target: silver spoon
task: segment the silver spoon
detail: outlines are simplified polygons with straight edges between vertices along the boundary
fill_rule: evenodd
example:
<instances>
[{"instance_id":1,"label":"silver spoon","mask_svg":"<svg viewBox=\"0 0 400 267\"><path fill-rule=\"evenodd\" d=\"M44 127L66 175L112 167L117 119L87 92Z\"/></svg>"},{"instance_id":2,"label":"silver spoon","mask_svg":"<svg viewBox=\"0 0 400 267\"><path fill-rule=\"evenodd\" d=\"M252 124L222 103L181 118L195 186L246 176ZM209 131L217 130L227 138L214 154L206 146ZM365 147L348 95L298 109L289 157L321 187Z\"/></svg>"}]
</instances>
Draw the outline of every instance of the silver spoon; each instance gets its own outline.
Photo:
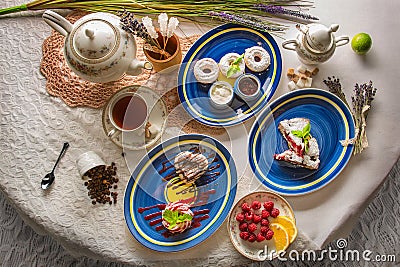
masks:
<instances>
[{"instance_id":1,"label":"silver spoon","mask_svg":"<svg viewBox=\"0 0 400 267\"><path fill-rule=\"evenodd\" d=\"M58 158L51 172L45 175L46 176L42 179L41 184L42 189L46 189L50 187L50 186L54 181L55 177L54 173L55 169L59 162L59 161L64 154L68 147L69 147L69 143L67 142L65 142Z\"/></svg>"}]
</instances>

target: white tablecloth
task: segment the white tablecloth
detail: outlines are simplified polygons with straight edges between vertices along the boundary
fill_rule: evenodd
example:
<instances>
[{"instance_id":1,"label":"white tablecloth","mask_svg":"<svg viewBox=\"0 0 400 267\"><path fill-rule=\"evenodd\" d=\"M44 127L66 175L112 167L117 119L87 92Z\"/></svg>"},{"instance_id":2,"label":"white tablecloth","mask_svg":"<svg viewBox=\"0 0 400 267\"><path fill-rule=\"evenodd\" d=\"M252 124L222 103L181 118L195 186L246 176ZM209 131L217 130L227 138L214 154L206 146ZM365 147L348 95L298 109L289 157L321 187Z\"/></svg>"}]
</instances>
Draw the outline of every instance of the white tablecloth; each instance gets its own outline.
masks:
<instances>
[{"instance_id":1,"label":"white tablecloth","mask_svg":"<svg viewBox=\"0 0 400 267\"><path fill-rule=\"evenodd\" d=\"M102 129L101 110L86 108L69 108L58 98L49 96L45 89L45 80L39 70L42 42L52 31L41 19L41 13L35 12L0 19L0 123L1 127L0 148L2 156L0 172L0 188L28 223L40 232L50 234L75 255L84 255L125 262L144 263L146 259L190 258L209 257L210 261L222 256L234 260L243 259L233 248L229 241L225 224L209 239L192 249L171 255L152 251L145 248L134 239L126 228L123 213L123 192L131 171L142 152L127 154L128 168L119 148L106 137ZM334 181L324 188L309 195L287 198L294 209L300 231L311 239L309 245L319 247L336 238L346 236L353 226L355 221L399 156L400 146L396 138L399 131L398 116L400 110L397 100L400 96L397 87L397 64L400 60L396 42L400 39L400 34L396 29L400 26L400 22L394 19L400 9L400 3L391 0L377 7L374 1L317 1L312 12L320 18L323 24L340 23L338 35L353 35L362 31L370 33L374 41L373 48L367 56L361 57L352 52L350 46L340 47L330 61L320 66L320 72L314 81L313 86L325 88L321 81L328 76L336 75L341 78L346 93L349 97L354 84L372 80L379 90L368 118L368 134L370 147L361 154L352 158L346 168ZM118 167L119 185L119 201L117 205L92 206L87 196L87 192L75 166L76 157L86 150L94 150L108 163L115 161ZM242 125L228 129L232 140L221 140L232 151L239 173L251 179L252 174L247 162L246 134ZM56 171L56 182L48 192L40 189L40 180L51 169L64 141L69 141L71 146ZM297 67L299 63L293 51L281 50L284 62L283 74L289 67ZM287 78L283 75L275 97L287 92ZM250 187L244 181L239 185L238 198L247 191L256 187L256 182ZM23 1L10 0L2 2L0 6L5 7L23 3ZM296 32L293 25L285 36L294 39ZM248 129L251 125L251 121L244 126Z\"/></svg>"}]
</instances>

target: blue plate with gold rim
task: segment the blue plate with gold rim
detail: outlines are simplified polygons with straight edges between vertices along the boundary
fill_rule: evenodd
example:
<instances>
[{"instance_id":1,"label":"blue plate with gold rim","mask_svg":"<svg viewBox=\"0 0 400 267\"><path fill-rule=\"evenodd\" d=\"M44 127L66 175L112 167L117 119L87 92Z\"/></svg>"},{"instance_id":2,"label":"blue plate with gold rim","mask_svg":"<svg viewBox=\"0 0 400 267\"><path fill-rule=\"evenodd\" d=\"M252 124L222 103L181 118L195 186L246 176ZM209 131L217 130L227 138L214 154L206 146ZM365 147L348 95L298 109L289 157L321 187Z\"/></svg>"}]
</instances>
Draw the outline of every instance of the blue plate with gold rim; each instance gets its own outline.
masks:
<instances>
[{"instance_id":1,"label":"blue plate with gold rim","mask_svg":"<svg viewBox=\"0 0 400 267\"><path fill-rule=\"evenodd\" d=\"M163 142L149 152L140 162L132 174L125 191L124 202L124 214L127 225L131 233L140 243L149 248L157 251L170 252L185 250L198 244L206 239L219 228L229 213L236 194L237 174L234 161L228 150L219 141L204 135L190 134L176 137ZM173 164L174 158L179 152L201 149L202 153L209 159L209 164L207 172L192 184L182 183L176 174ZM194 215L191 227L182 233L178 234L172 234L161 224L161 213L167 203L182 200L190 204Z\"/></svg>"},{"instance_id":2,"label":"blue plate with gold rim","mask_svg":"<svg viewBox=\"0 0 400 267\"><path fill-rule=\"evenodd\" d=\"M270 34L234 24L225 24L210 30L194 43L187 53L179 69L178 84L178 92L181 102L188 113L195 119L204 124L211 126L231 126L242 122L250 118L256 113L261 110L272 97L279 83L282 67L282 61L280 51L278 46L274 39ZM216 109L210 105L208 94L209 88L198 83L194 75L194 66L197 60L204 58L212 58L218 63L221 58L226 54L232 52L240 54L244 53L246 49L254 46L262 46L269 54L272 62L266 71L258 73L252 72L247 68L244 72L254 74L259 78L262 84L261 93L259 97L255 100L247 103L243 101L238 97L235 97L230 107L222 111Z\"/></svg>"},{"instance_id":3,"label":"blue plate with gold rim","mask_svg":"<svg viewBox=\"0 0 400 267\"><path fill-rule=\"evenodd\" d=\"M280 194L287 195L299 195L312 192L321 188L337 177L349 161L353 151L353 146L343 147L339 141L354 137L355 129L353 117L347 105L332 93L319 89L302 89L285 94L271 103L268 108L263 111L255 122L250 133L248 145L248 153L250 165L257 178L270 189ZM278 130L279 121L292 118L309 118L311 126L311 135L316 138L320 151L320 162L318 170L310 170L283 163L273 159L273 155L283 152L288 149L287 142Z\"/></svg>"}]
</instances>

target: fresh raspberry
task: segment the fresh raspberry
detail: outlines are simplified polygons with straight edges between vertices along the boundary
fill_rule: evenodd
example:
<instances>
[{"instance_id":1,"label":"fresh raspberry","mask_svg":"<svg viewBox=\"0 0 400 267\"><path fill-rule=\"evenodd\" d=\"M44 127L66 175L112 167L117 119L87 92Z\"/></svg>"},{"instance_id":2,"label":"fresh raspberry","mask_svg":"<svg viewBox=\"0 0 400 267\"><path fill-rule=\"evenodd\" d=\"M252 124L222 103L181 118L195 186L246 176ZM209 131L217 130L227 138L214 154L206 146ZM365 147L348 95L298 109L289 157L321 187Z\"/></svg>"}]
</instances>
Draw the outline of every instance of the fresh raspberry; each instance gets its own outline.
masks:
<instances>
[{"instance_id":1,"label":"fresh raspberry","mask_svg":"<svg viewBox=\"0 0 400 267\"><path fill-rule=\"evenodd\" d=\"M243 203L241 207L244 212L249 212L251 208L248 203L244 202L246 203Z\"/></svg>"},{"instance_id":2,"label":"fresh raspberry","mask_svg":"<svg viewBox=\"0 0 400 267\"><path fill-rule=\"evenodd\" d=\"M253 213L251 212L249 212L245 214L245 219L248 221L252 221L253 219Z\"/></svg>"},{"instance_id":3,"label":"fresh raspberry","mask_svg":"<svg viewBox=\"0 0 400 267\"><path fill-rule=\"evenodd\" d=\"M262 219L261 221L261 225L264 226L269 226L269 220L267 219Z\"/></svg>"},{"instance_id":4,"label":"fresh raspberry","mask_svg":"<svg viewBox=\"0 0 400 267\"><path fill-rule=\"evenodd\" d=\"M253 200L251 207L255 210L257 210L261 208L261 203L260 202L255 200L254 202Z\"/></svg>"},{"instance_id":5,"label":"fresh raspberry","mask_svg":"<svg viewBox=\"0 0 400 267\"><path fill-rule=\"evenodd\" d=\"M244 214L242 213L240 213L236 215L236 220L239 222L243 222L245 218Z\"/></svg>"},{"instance_id":6,"label":"fresh raspberry","mask_svg":"<svg viewBox=\"0 0 400 267\"><path fill-rule=\"evenodd\" d=\"M254 233L250 233L248 240L249 242L253 242L256 241L257 238L255 234Z\"/></svg>"},{"instance_id":7,"label":"fresh raspberry","mask_svg":"<svg viewBox=\"0 0 400 267\"><path fill-rule=\"evenodd\" d=\"M243 232L247 231L248 225L246 222L242 222L241 224L240 222L239 229L242 233Z\"/></svg>"},{"instance_id":8,"label":"fresh raspberry","mask_svg":"<svg viewBox=\"0 0 400 267\"><path fill-rule=\"evenodd\" d=\"M271 212L271 216L274 218L276 218L279 214L280 213L279 209L275 208L273 208Z\"/></svg>"},{"instance_id":9,"label":"fresh raspberry","mask_svg":"<svg viewBox=\"0 0 400 267\"><path fill-rule=\"evenodd\" d=\"M260 233L258 233L257 236L257 242L261 242L265 240L265 237Z\"/></svg>"},{"instance_id":10,"label":"fresh raspberry","mask_svg":"<svg viewBox=\"0 0 400 267\"><path fill-rule=\"evenodd\" d=\"M265 209L265 210L270 211L273 209L274 205L275 204L271 201L266 201L268 202L264 202L263 205Z\"/></svg>"},{"instance_id":11,"label":"fresh raspberry","mask_svg":"<svg viewBox=\"0 0 400 267\"><path fill-rule=\"evenodd\" d=\"M248 230L249 232L253 232L257 230L257 225L254 223L250 223L248 226Z\"/></svg>"},{"instance_id":12,"label":"fresh raspberry","mask_svg":"<svg viewBox=\"0 0 400 267\"><path fill-rule=\"evenodd\" d=\"M261 226L260 231L262 234L266 235L269 229L267 226Z\"/></svg>"},{"instance_id":13,"label":"fresh raspberry","mask_svg":"<svg viewBox=\"0 0 400 267\"><path fill-rule=\"evenodd\" d=\"M248 239L250 235L250 233L246 232L240 232L240 238L245 239L243 240L248 240Z\"/></svg>"},{"instance_id":14,"label":"fresh raspberry","mask_svg":"<svg viewBox=\"0 0 400 267\"><path fill-rule=\"evenodd\" d=\"M260 215L254 214L253 217L253 222L256 224L258 224L261 220L262 219Z\"/></svg>"},{"instance_id":15,"label":"fresh raspberry","mask_svg":"<svg viewBox=\"0 0 400 267\"><path fill-rule=\"evenodd\" d=\"M272 239L272 238L274 234L274 232L273 231L269 229L265 235L266 240L268 240Z\"/></svg>"},{"instance_id":16,"label":"fresh raspberry","mask_svg":"<svg viewBox=\"0 0 400 267\"><path fill-rule=\"evenodd\" d=\"M270 217L270 212L266 210L262 210L261 215L262 218L264 219L268 219L269 215Z\"/></svg>"}]
</instances>

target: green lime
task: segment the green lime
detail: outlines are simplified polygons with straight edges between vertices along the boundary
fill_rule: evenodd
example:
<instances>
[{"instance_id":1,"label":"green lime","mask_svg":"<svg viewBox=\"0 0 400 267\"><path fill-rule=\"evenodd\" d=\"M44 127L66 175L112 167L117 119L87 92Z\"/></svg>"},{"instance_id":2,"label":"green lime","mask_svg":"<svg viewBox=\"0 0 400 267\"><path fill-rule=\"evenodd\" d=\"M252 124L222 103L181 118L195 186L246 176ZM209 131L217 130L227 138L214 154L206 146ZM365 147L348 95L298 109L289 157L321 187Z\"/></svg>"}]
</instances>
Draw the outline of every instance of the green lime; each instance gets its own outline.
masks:
<instances>
[{"instance_id":1,"label":"green lime","mask_svg":"<svg viewBox=\"0 0 400 267\"><path fill-rule=\"evenodd\" d=\"M354 52L355 52L360 55L364 55L365 54L369 51L372 46L372 40L369 34L365 33L357 33L353 38L351 42L351 46Z\"/></svg>"}]
</instances>

